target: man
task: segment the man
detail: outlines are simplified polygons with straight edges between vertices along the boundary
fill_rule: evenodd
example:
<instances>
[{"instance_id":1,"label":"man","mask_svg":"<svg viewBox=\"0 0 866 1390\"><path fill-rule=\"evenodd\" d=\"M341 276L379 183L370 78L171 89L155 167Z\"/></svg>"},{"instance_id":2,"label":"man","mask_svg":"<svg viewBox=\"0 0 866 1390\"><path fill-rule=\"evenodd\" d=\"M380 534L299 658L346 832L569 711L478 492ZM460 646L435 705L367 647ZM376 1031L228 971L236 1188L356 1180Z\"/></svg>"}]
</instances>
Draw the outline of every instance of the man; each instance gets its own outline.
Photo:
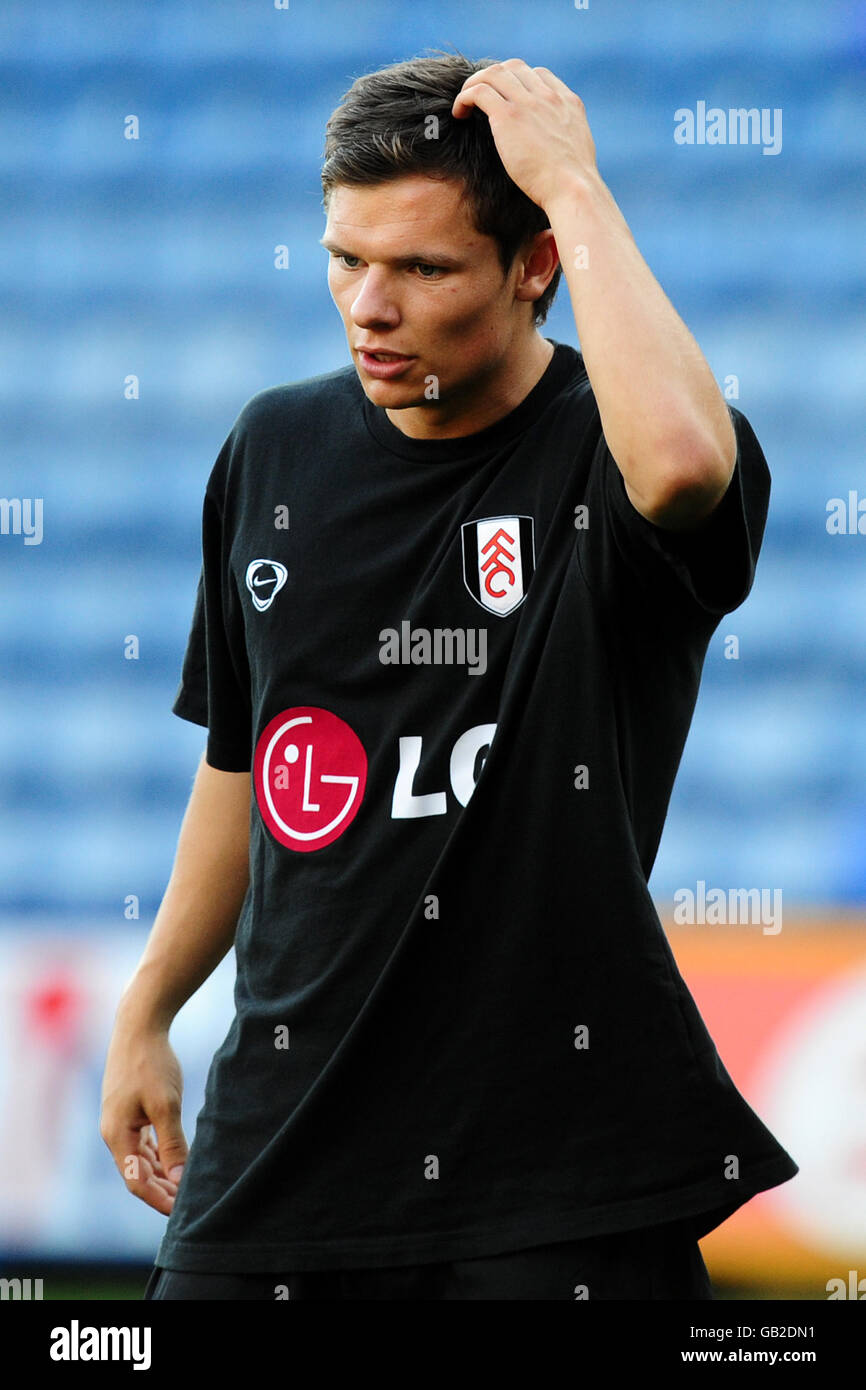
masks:
<instances>
[{"instance_id":1,"label":"man","mask_svg":"<svg viewBox=\"0 0 866 1390\"><path fill-rule=\"evenodd\" d=\"M747 419L724 403L701 352L647 268L599 171L582 101L548 69L444 55L407 62L358 79L328 123L323 175L330 290L345 325L353 365L307 381L263 391L245 405L212 470L204 500L202 573L175 712L209 728L169 884L139 968L122 999L106 1065L102 1133L133 1193L170 1216L146 1298L659 1299L714 1297L696 1241L757 1192L786 1181L799 1170L733 1086L677 969L647 887L712 631L749 593L765 524L770 474ZM237 1016L213 1061L189 1159L180 1123L181 1074L167 1035L173 1016L235 942ZM538 333L562 272L570 291L581 352Z\"/></svg>"}]
</instances>

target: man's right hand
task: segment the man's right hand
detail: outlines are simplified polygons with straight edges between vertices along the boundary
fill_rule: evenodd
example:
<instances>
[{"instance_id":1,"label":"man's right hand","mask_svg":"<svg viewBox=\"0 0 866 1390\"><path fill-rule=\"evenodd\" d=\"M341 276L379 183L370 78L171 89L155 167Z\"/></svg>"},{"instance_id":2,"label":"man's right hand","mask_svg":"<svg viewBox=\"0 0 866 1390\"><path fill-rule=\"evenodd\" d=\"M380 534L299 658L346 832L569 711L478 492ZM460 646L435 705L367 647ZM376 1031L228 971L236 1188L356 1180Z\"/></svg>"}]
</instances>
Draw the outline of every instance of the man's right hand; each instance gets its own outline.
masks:
<instances>
[{"instance_id":1,"label":"man's right hand","mask_svg":"<svg viewBox=\"0 0 866 1390\"><path fill-rule=\"evenodd\" d=\"M251 804L251 774L213 769L202 755L181 829L172 874L139 964L121 997L107 1055L103 1081L100 1131L129 1190L156 1210L168 1216L174 1204L180 1173L188 1152L181 1121L182 1077L179 1061L169 1043L169 1029L179 1010L215 969L233 944L238 917L249 883L249 828Z\"/></svg>"},{"instance_id":2,"label":"man's right hand","mask_svg":"<svg viewBox=\"0 0 866 1390\"><path fill-rule=\"evenodd\" d=\"M119 1018L111 1037L103 1080L100 1131L130 1192L164 1215L171 1214L188 1148L181 1123L182 1077L180 1064L169 1042L167 1029L156 1027L132 1027ZM155 1143L151 1125L157 1130Z\"/></svg>"}]
</instances>

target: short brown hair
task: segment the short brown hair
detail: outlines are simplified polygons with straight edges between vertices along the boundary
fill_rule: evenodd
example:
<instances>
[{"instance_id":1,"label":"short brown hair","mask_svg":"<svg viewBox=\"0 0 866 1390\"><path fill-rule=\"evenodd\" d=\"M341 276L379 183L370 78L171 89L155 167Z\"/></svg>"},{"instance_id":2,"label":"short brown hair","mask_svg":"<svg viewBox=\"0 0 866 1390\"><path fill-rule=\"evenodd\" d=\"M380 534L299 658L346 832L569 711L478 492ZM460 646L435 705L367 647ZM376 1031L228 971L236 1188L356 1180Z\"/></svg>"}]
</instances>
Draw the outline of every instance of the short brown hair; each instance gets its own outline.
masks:
<instances>
[{"instance_id":1,"label":"short brown hair","mask_svg":"<svg viewBox=\"0 0 866 1390\"><path fill-rule=\"evenodd\" d=\"M437 52L438 56L413 58L358 77L327 121L322 175L323 201L326 211L332 189L337 185L364 186L385 182L409 173L462 180L477 232L495 238L504 275L508 273L518 250L540 231L551 226L546 215L507 174L498 153L486 114L474 106L463 120L451 116L452 105L467 77L499 60L490 58L473 61L458 53ZM557 265L550 282L534 306L534 325L543 324L561 278L562 267Z\"/></svg>"}]
</instances>

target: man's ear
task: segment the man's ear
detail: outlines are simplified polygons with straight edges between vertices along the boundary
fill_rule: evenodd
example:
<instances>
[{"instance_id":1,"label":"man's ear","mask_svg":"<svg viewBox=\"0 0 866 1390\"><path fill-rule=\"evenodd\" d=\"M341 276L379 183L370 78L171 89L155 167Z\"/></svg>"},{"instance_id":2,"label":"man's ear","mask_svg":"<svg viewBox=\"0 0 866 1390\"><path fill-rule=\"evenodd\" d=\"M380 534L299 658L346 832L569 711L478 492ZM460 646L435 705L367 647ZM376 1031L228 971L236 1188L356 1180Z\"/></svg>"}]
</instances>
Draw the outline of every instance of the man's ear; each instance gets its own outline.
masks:
<instances>
[{"instance_id":1,"label":"man's ear","mask_svg":"<svg viewBox=\"0 0 866 1390\"><path fill-rule=\"evenodd\" d=\"M555 240L552 229L546 228L536 234L517 252L518 277L515 287L515 295L517 299L535 301L539 299L549 284L560 262Z\"/></svg>"}]
</instances>

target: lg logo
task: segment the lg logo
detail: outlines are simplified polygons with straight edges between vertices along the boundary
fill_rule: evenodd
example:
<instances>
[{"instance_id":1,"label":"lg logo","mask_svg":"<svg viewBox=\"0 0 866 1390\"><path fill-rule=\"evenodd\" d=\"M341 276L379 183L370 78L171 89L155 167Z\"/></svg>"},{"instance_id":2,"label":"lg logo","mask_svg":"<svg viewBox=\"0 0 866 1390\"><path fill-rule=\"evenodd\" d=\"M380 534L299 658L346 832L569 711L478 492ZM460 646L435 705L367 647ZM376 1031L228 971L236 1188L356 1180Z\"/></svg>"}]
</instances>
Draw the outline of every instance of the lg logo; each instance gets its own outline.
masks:
<instances>
[{"instance_id":1,"label":"lg logo","mask_svg":"<svg viewBox=\"0 0 866 1390\"><path fill-rule=\"evenodd\" d=\"M325 847L341 836L355 818L362 803L367 779L367 756L359 737L343 719L319 707L296 707L279 713L264 729L257 742L253 768L256 799L263 821L280 844L302 853ZM421 792L415 785L422 764L423 744L422 736L399 737L398 764L390 814L395 820L445 814L449 806L446 790ZM452 794L463 807L471 798L497 726L490 723L474 726L458 737L451 751L449 773Z\"/></svg>"},{"instance_id":2,"label":"lg logo","mask_svg":"<svg viewBox=\"0 0 866 1390\"><path fill-rule=\"evenodd\" d=\"M355 817L363 799L367 772L367 757L362 744L348 724L330 712L317 707L297 707L283 712L270 721L258 739L254 761L254 782L257 801L265 824L280 843L299 852L322 848L340 836Z\"/></svg>"},{"instance_id":3,"label":"lg logo","mask_svg":"<svg viewBox=\"0 0 866 1390\"><path fill-rule=\"evenodd\" d=\"M399 768L394 788L391 813L393 818L410 818L445 814L448 809L446 791L438 791L417 795L414 790L416 776L421 762L423 742L421 736L408 736L399 738ZM449 772L452 791L460 804L465 806L470 799L494 735L497 725L490 723L472 727L458 738L451 751Z\"/></svg>"}]
</instances>

